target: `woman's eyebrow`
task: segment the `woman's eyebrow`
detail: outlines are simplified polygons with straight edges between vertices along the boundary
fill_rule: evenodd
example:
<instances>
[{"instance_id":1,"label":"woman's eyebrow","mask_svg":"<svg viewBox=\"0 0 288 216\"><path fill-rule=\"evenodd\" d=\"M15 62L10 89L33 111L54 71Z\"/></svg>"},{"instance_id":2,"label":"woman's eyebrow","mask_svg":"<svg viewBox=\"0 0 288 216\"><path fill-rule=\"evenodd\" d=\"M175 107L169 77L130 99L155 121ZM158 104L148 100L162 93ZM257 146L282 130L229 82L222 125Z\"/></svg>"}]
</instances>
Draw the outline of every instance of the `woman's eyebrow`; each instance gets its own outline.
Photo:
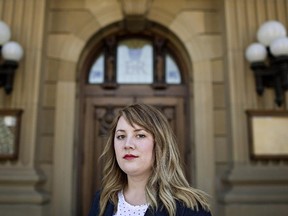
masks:
<instances>
[{"instance_id":1,"label":"woman's eyebrow","mask_svg":"<svg viewBox=\"0 0 288 216\"><path fill-rule=\"evenodd\" d=\"M147 132L145 129L141 128L137 129L135 129L134 132L138 132L143 131ZM115 133L120 132L125 132L125 130L123 129L117 129L115 132Z\"/></svg>"},{"instance_id":2,"label":"woman's eyebrow","mask_svg":"<svg viewBox=\"0 0 288 216\"><path fill-rule=\"evenodd\" d=\"M141 128L137 129L135 129L134 132L144 131L147 132L145 129Z\"/></svg>"}]
</instances>

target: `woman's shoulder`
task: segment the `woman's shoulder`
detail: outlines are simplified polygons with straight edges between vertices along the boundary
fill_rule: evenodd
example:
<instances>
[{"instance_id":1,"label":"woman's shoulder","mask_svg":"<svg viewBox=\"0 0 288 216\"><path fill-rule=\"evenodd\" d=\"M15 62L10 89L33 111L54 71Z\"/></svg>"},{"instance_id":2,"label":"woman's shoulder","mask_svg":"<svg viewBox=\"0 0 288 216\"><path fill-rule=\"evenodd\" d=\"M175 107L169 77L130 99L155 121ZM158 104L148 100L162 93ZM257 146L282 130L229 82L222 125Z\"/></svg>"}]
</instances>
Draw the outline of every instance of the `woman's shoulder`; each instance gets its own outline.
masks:
<instances>
[{"instance_id":1,"label":"woman's shoulder","mask_svg":"<svg viewBox=\"0 0 288 216\"><path fill-rule=\"evenodd\" d=\"M94 196L93 201L91 205L90 211L88 216L95 216L99 215L100 209L100 199L101 191L97 191ZM114 207L114 206L109 200L108 203L107 203L105 208L104 215L113 215Z\"/></svg>"},{"instance_id":2,"label":"woman's shoulder","mask_svg":"<svg viewBox=\"0 0 288 216\"><path fill-rule=\"evenodd\" d=\"M93 201L92 201L89 213L89 216L98 215L99 211L99 207L100 195L100 191L97 191L94 196Z\"/></svg>"},{"instance_id":3,"label":"woman's shoulder","mask_svg":"<svg viewBox=\"0 0 288 216\"><path fill-rule=\"evenodd\" d=\"M208 210L204 209L202 205L199 202L193 209L189 207L186 206L186 205L179 201L176 201L177 210L176 215L183 216L211 216L211 212Z\"/></svg>"}]
</instances>

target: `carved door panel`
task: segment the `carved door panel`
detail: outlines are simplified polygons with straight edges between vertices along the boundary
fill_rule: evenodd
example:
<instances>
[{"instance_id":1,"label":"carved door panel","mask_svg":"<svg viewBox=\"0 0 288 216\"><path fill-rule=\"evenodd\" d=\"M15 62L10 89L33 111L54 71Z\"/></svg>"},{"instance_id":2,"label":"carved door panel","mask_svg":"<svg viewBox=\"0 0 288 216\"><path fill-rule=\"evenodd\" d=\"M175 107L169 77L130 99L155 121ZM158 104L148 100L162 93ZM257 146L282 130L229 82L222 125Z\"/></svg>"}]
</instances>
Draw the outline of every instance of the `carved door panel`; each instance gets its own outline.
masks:
<instances>
[{"instance_id":1,"label":"carved door panel","mask_svg":"<svg viewBox=\"0 0 288 216\"><path fill-rule=\"evenodd\" d=\"M128 104L132 104L132 99L123 97L119 98L111 97L107 97L103 98L90 98L86 99L85 107L83 135L83 144L82 167L81 185L82 187L82 201L81 199L82 206L82 211L81 215L85 216L88 215L89 208L94 194L100 187L102 178L101 171L104 165L99 158L102 153L107 140L107 132L116 112L120 109Z\"/></svg>"},{"instance_id":2,"label":"carved door panel","mask_svg":"<svg viewBox=\"0 0 288 216\"><path fill-rule=\"evenodd\" d=\"M182 166L184 169L187 178L191 183L192 175L190 172L190 167L192 166L192 162L188 160L189 156L191 153L190 145L188 145L189 136L192 131L189 126L189 116L186 110L186 106L185 101L183 97L139 97L136 101L152 105L156 107L161 110L168 120L171 126L176 137L179 149L181 160Z\"/></svg>"},{"instance_id":3,"label":"carved door panel","mask_svg":"<svg viewBox=\"0 0 288 216\"><path fill-rule=\"evenodd\" d=\"M185 109L184 102L183 98L179 97L164 97L160 98L156 97L145 97L141 98L141 97L136 100L140 102L152 105L156 107L161 110L168 120L176 136L179 146L180 154L184 156L185 154L185 135L186 137L185 128L185 121L184 123L185 115Z\"/></svg>"},{"instance_id":4,"label":"carved door panel","mask_svg":"<svg viewBox=\"0 0 288 216\"><path fill-rule=\"evenodd\" d=\"M90 98L86 99L85 110L85 116L83 133L84 135L83 145L82 179L82 215L86 216L88 213L92 198L95 192L100 189L103 165L99 159L99 158L102 153L107 140L107 134L110 124L118 110L125 106L134 102L141 102L155 106L160 109L164 113L173 129L179 144L180 153L183 157L183 163L187 151L185 143L186 141L185 137L187 134L185 131L185 118L186 120L184 105L184 99L181 97L109 97L98 98Z\"/></svg>"}]
</instances>

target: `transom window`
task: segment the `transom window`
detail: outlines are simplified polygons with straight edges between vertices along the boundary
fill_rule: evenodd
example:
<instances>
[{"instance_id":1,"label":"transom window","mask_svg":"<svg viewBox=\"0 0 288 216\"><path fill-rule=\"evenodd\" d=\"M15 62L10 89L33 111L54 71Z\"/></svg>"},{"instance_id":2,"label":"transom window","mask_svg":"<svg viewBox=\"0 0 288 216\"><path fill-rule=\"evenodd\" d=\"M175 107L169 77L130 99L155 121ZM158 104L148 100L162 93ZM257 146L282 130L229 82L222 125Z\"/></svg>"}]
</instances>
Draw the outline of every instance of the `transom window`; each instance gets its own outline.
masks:
<instances>
[{"instance_id":1,"label":"transom window","mask_svg":"<svg viewBox=\"0 0 288 216\"><path fill-rule=\"evenodd\" d=\"M89 71L88 80L88 84L103 84L107 83L122 84L152 84L156 86L164 87L168 84L181 84L182 80L181 76L181 72L177 63L171 52L167 48L165 45L165 41L157 40L153 40L145 38L130 38L122 39L116 42L115 38L105 40L105 46L99 53L93 63Z\"/></svg>"},{"instance_id":2,"label":"transom window","mask_svg":"<svg viewBox=\"0 0 288 216\"><path fill-rule=\"evenodd\" d=\"M117 62L116 75L117 83L125 83L127 84L131 83L142 84L149 84L153 83L153 48L152 44L148 41L140 39L127 39L129 40L124 40L119 43L117 47Z\"/></svg>"}]
</instances>

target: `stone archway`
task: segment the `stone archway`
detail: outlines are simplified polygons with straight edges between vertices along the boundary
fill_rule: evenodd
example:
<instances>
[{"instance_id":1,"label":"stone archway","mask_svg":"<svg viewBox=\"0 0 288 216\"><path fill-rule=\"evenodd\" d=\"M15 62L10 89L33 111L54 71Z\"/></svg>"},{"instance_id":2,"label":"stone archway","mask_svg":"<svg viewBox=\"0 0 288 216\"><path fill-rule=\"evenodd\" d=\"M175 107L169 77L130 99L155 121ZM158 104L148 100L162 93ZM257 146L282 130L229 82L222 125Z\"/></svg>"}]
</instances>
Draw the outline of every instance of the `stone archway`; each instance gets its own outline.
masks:
<instances>
[{"instance_id":1,"label":"stone archway","mask_svg":"<svg viewBox=\"0 0 288 216\"><path fill-rule=\"evenodd\" d=\"M164 10L160 11L163 16L155 16L155 9L152 5L147 13L147 18L157 23L160 23L165 26L179 38L190 55L190 59L193 64L189 66L192 74L190 74L191 86L190 92L193 92L190 97L191 111L193 114L190 120L194 131L190 137L191 145L195 145L194 149L195 153L195 168L193 168L196 178L196 186L204 190L213 196L214 194L214 159L213 136L213 117L211 63L212 55L210 45L213 45L209 37L204 37L198 28L200 24L193 22L195 14L185 12L180 12L176 15ZM75 198L75 164L77 164L75 153L75 141L77 142L77 115L78 107L76 107L77 101L77 80L57 80L56 112L54 148L54 167L58 167L53 172L53 180L55 183L53 186L53 215L73 215ZM78 71L77 65L81 64L79 57L85 45L95 32L112 23L123 19L121 13L121 9L118 2L111 1L108 5L90 3L89 10L94 14L95 18L90 20L73 34L66 36L55 36L50 38L51 42L59 46L58 52L48 53L59 60L59 71L64 72L72 69ZM102 12L112 8L116 9L117 13L108 15ZM67 105L71 108L67 113ZM102 11L98 14L94 11ZM200 27L205 29L205 25ZM65 178L62 177L65 172Z\"/></svg>"}]
</instances>

